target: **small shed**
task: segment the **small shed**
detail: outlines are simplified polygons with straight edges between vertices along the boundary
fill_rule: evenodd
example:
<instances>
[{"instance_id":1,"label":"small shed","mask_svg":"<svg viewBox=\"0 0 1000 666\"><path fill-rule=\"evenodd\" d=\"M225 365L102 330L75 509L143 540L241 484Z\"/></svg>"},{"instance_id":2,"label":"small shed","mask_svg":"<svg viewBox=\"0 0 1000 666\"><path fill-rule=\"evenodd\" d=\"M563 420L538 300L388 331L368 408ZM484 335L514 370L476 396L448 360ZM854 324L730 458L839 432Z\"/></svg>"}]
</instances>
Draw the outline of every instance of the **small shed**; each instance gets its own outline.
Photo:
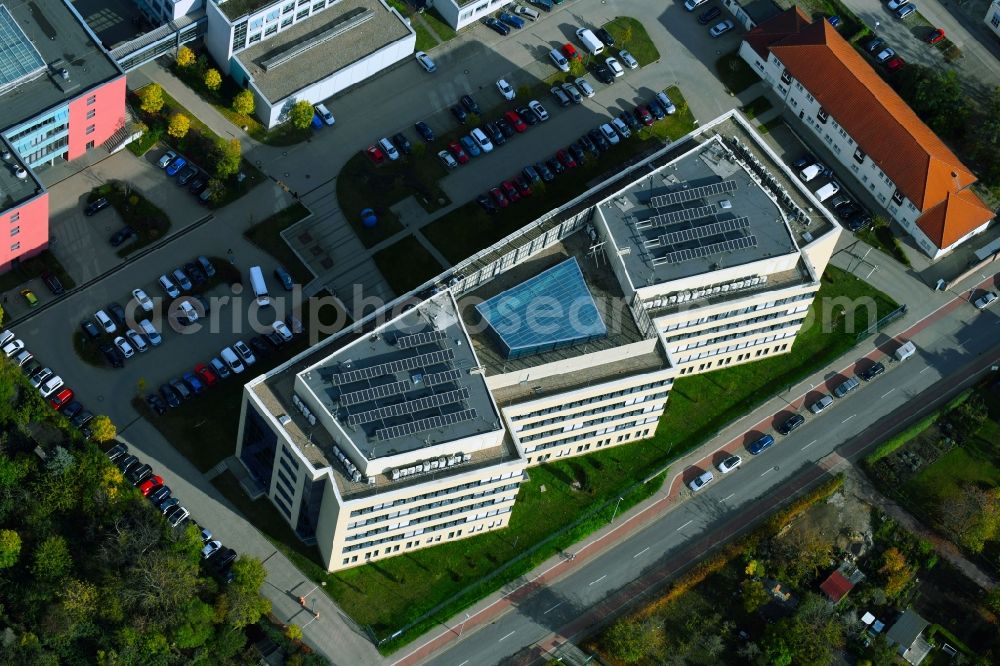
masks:
<instances>
[{"instance_id":1,"label":"small shed","mask_svg":"<svg viewBox=\"0 0 1000 666\"><path fill-rule=\"evenodd\" d=\"M854 586L838 569L830 574L827 579L823 581L820 586L821 590L831 602L837 603L847 595Z\"/></svg>"},{"instance_id":2,"label":"small shed","mask_svg":"<svg viewBox=\"0 0 1000 666\"><path fill-rule=\"evenodd\" d=\"M898 654L903 657L906 661L914 666L920 664L930 651L932 646L921 636L923 631L930 623L911 609L907 609L889 629L886 635L891 644L898 646Z\"/></svg>"}]
</instances>

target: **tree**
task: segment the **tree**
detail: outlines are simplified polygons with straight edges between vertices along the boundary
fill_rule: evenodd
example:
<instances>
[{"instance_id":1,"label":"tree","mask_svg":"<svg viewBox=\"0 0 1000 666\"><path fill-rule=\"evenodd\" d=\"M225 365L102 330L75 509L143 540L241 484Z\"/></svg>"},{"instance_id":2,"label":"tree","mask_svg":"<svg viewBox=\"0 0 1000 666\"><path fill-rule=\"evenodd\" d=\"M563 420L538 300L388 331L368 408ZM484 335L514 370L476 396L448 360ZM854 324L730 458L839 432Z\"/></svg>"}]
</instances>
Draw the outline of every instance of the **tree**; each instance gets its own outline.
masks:
<instances>
[{"instance_id":1,"label":"tree","mask_svg":"<svg viewBox=\"0 0 1000 666\"><path fill-rule=\"evenodd\" d=\"M182 68L187 68L196 63L196 57L193 51L186 46L181 46L176 55L175 61L178 66Z\"/></svg>"},{"instance_id":2,"label":"tree","mask_svg":"<svg viewBox=\"0 0 1000 666\"><path fill-rule=\"evenodd\" d=\"M984 112L980 117L975 133L976 143L975 152L984 172L980 174L985 182L994 186L1000 183L1000 160L995 159L1000 150L1000 87L995 87L984 104Z\"/></svg>"},{"instance_id":3,"label":"tree","mask_svg":"<svg viewBox=\"0 0 1000 666\"><path fill-rule=\"evenodd\" d=\"M106 443L116 438L117 432L115 425L107 415L97 415L90 421L91 435L93 440L99 443Z\"/></svg>"},{"instance_id":4,"label":"tree","mask_svg":"<svg viewBox=\"0 0 1000 666\"><path fill-rule=\"evenodd\" d=\"M294 128L303 129L308 128L313 119L314 111L311 103L306 100L300 100L293 105L290 111L290 120Z\"/></svg>"},{"instance_id":5,"label":"tree","mask_svg":"<svg viewBox=\"0 0 1000 666\"><path fill-rule=\"evenodd\" d=\"M50 582L60 578L68 573L73 564L69 549L65 539L59 535L52 535L43 540L35 550L34 563L32 567L32 573L39 579Z\"/></svg>"},{"instance_id":6,"label":"tree","mask_svg":"<svg viewBox=\"0 0 1000 666\"><path fill-rule=\"evenodd\" d=\"M20 557L21 541L19 533L16 530L4 529L0 531L0 569L8 568L14 565Z\"/></svg>"},{"instance_id":7,"label":"tree","mask_svg":"<svg viewBox=\"0 0 1000 666\"><path fill-rule=\"evenodd\" d=\"M99 600L99 594L97 586L90 582L72 579L63 585L60 595L64 609L74 622L81 622L87 620L97 613Z\"/></svg>"},{"instance_id":8,"label":"tree","mask_svg":"<svg viewBox=\"0 0 1000 666\"><path fill-rule=\"evenodd\" d=\"M190 121L187 116L178 112L171 116L167 130L169 135L179 139L186 136L190 128Z\"/></svg>"},{"instance_id":9,"label":"tree","mask_svg":"<svg viewBox=\"0 0 1000 666\"><path fill-rule=\"evenodd\" d=\"M903 590L912 577L913 571L904 554L897 547L891 547L883 553L882 559L883 563L879 570L884 582L883 586L888 597L895 597Z\"/></svg>"},{"instance_id":10,"label":"tree","mask_svg":"<svg viewBox=\"0 0 1000 666\"><path fill-rule=\"evenodd\" d=\"M235 113L246 116L253 114L255 107L255 102L253 94L250 90L242 90L233 97L232 108Z\"/></svg>"},{"instance_id":11,"label":"tree","mask_svg":"<svg viewBox=\"0 0 1000 666\"><path fill-rule=\"evenodd\" d=\"M758 609L768 603L770 596L763 583L758 580L745 580L741 586L743 601L743 606L746 613L751 614L755 613Z\"/></svg>"},{"instance_id":12,"label":"tree","mask_svg":"<svg viewBox=\"0 0 1000 666\"><path fill-rule=\"evenodd\" d=\"M923 66L918 64L911 64L902 70L898 79L899 93L911 106L918 116L928 124L935 132L947 136L956 137L962 135L970 110L955 70L942 70Z\"/></svg>"},{"instance_id":13,"label":"tree","mask_svg":"<svg viewBox=\"0 0 1000 666\"><path fill-rule=\"evenodd\" d=\"M162 108L165 102L163 88L158 84L152 83L139 90L139 95L141 103L140 106L141 110L147 113L154 114L158 113Z\"/></svg>"},{"instance_id":14,"label":"tree","mask_svg":"<svg viewBox=\"0 0 1000 666\"><path fill-rule=\"evenodd\" d=\"M216 160L215 173L219 178L224 180L236 174L239 170L241 155L241 145L239 139L232 138L227 141L220 139L216 145Z\"/></svg>"},{"instance_id":15,"label":"tree","mask_svg":"<svg viewBox=\"0 0 1000 666\"><path fill-rule=\"evenodd\" d=\"M290 641L302 640L303 636L302 628L295 624L291 624L286 627L285 635Z\"/></svg>"},{"instance_id":16,"label":"tree","mask_svg":"<svg viewBox=\"0 0 1000 666\"><path fill-rule=\"evenodd\" d=\"M646 647L642 640L642 633L640 624L636 621L631 619L622 619L614 623L608 630L605 636L605 642L611 655L624 663L635 663L641 660L646 654Z\"/></svg>"},{"instance_id":17,"label":"tree","mask_svg":"<svg viewBox=\"0 0 1000 666\"><path fill-rule=\"evenodd\" d=\"M260 596L260 589L266 577L266 571L262 563L254 558L240 558L233 566L232 570L234 578L226 594L229 606L227 613L227 621L236 628L241 628L257 622L262 615L269 612L271 605L269 600Z\"/></svg>"},{"instance_id":18,"label":"tree","mask_svg":"<svg viewBox=\"0 0 1000 666\"><path fill-rule=\"evenodd\" d=\"M4 310L2 306L0 306L0 323L2 323L4 319L5 314Z\"/></svg>"},{"instance_id":19,"label":"tree","mask_svg":"<svg viewBox=\"0 0 1000 666\"><path fill-rule=\"evenodd\" d=\"M198 599L192 599L182 611L182 619L173 636L173 644L180 649L187 649L199 647L203 645L212 638L214 631L213 621L214 617L213 607Z\"/></svg>"},{"instance_id":20,"label":"tree","mask_svg":"<svg viewBox=\"0 0 1000 666\"><path fill-rule=\"evenodd\" d=\"M994 538L1000 530L1000 488L985 489L975 484L966 484L954 495L942 501L938 509L939 518L944 528L953 535L960 545L974 553L982 552L985 542Z\"/></svg>"},{"instance_id":21,"label":"tree","mask_svg":"<svg viewBox=\"0 0 1000 666\"><path fill-rule=\"evenodd\" d=\"M220 72L214 68L210 68L205 73L203 81L207 89L214 92L218 90L222 83L222 78Z\"/></svg>"}]
</instances>

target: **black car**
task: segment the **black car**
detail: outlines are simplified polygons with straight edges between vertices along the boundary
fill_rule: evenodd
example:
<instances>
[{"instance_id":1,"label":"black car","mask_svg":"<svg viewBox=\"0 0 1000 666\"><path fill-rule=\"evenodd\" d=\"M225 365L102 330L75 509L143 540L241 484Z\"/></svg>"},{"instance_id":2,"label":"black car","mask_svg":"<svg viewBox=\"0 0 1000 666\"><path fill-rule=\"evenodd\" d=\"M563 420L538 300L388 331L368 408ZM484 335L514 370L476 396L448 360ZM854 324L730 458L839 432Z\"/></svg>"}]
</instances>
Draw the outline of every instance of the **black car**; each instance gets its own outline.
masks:
<instances>
[{"instance_id":1,"label":"black car","mask_svg":"<svg viewBox=\"0 0 1000 666\"><path fill-rule=\"evenodd\" d=\"M602 28L596 28L593 32L596 37L608 47L613 47L616 43L613 37L606 29Z\"/></svg>"},{"instance_id":2,"label":"black car","mask_svg":"<svg viewBox=\"0 0 1000 666\"><path fill-rule=\"evenodd\" d=\"M401 133L397 133L391 137L392 144L393 143L399 151L406 155L412 154L412 146L409 140Z\"/></svg>"},{"instance_id":3,"label":"black car","mask_svg":"<svg viewBox=\"0 0 1000 666\"><path fill-rule=\"evenodd\" d=\"M512 125L504 118L501 118L496 121L497 126L506 138L512 138L516 132Z\"/></svg>"},{"instance_id":4,"label":"black car","mask_svg":"<svg viewBox=\"0 0 1000 666\"><path fill-rule=\"evenodd\" d=\"M79 429L84 429L87 425L94 417L93 413L85 409L69 420L73 426Z\"/></svg>"},{"instance_id":5,"label":"black car","mask_svg":"<svg viewBox=\"0 0 1000 666\"><path fill-rule=\"evenodd\" d=\"M169 381L170 387L179 395L181 399L186 400L191 398L193 394L186 384L178 378Z\"/></svg>"},{"instance_id":6,"label":"black car","mask_svg":"<svg viewBox=\"0 0 1000 666\"><path fill-rule=\"evenodd\" d=\"M279 281L287 292L293 290L293 280L289 272L284 267L279 265L274 271L274 275Z\"/></svg>"},{"instance_id":7,"label":"black car","mask_svg":"<svg viewBox=\"0 0 1000 666\"><path fill-rule=\"evenodd\" d=\"M94 339L100 337L101 333L93 320L88 319L81 322L80 326L83 331L89 338Z\"/></svg>"},{"instance_id":8,"label":"black car","mask_svg":"<svg viewBox=\"0 0 1000 666\"><path fill-rule=\"evenodd\" d=\"M655 98L646 105L652 115L654 116L655 120L660 120L664 119L666 115L665 111Z\"/></svg>"},{"instance_id":9,"label":"black car","mask_svg":"<svg viewBox=\"0 0 1000 666\"><path fill-rule=\"evenodd\" d=\"M469 94L465 94L460 99L463 108L469 113L480 115L481 111L479 106Z\"/></svg>"},{"instance_id":10,"label":"black car","mask_svg":"<svg viewBox=\"0 0 1000 666\"><path fill-rule=\"evenodd\" d=\"M873 217L863 210L858 213L858 214L847 220L845 224L848 229L853 232L857 232L870 226L873 222Z\"/></svg>"},{"instance_id":11,"label":"black car","mask_svg":"<svg viewBox=\"0 0 1000 666\"><path fill-rule=\"evenodd\" d=\"M177 408L180 404L180 398L175 390L168 384L164 384L159 389L159 393L168 406L172 408Z\"/></svg>"},{"instance_id":12,"label":"black car","mask_svg":"<svg viewBox=\"0 0 1000 666\"><path fill-rule=\"evenodd\" d=\"M105 310L113 320L116 325L120 328L125 328L125 321L126 317L124 309L118 304L114 302L110 302L105 306Z\"/></svg>"},{"instance_id":13,"label":"black car","mask_svg":"<svg viewBox=\"0 0 1000 666\"><path fill-rule=\"evenodd\" d=\"M854 216L863 209L855 202L847 200L833 206L835 212L841 220L847 220Z\"/></svg>"},{"instance_id":14,"label":"black car","mask_svg":"<svg viewBox=\"0 0 1000 666\"><path fill-rule=\"evenodd\" d=\"M539 123L540 119L534 111L527 107L519 107L514 110L528 126L533 126Z\"/></svg>"},{"instance_id":15,"label":"black car","mask_svg":"<svg viewBox=\"0 0 1000 666\"><path fill-rule=\"evenodd\" d=\"M522 169L522 174L526 180L530 183L537 183L541 181L541 178L534 166L528 165Z\"/></svg>"},{"instance_id":16,"label":"black car","mask_svg":"<svg viewBox=\"0 0 1000 666\"><path fill-rule=\"evenodd\" d=\"M43 368L42 364L36 359L32 359L20 367L25 377L30 378ZM65 407L63 411L65 412Z\"/></svg>"},{"instance_id":17,"label":"black car","mask_svg":"<svg viewBox=\"0 0 1000 666\"><path fill-rule=\"evenodd\" d=\"M149 408L158 415L163 415L167 410L166 404L160 396L155 394L149 394L145 397L145 401Z\"/></svg>"},{"instance_id":18,"label":"black car","mask_svg":"<svg viewBox=\"0 0 1000 666\"><path fill-rule=\"evenodd\" d=\"M485 24L499 34L505 36L509 35L510 31L510 28L495 18L489 17L484 19Z\"/></svg>"},{"instance_id":19,"label":"black car","mask_svg":"<svg viewBox=\"0 0 1000 666\"><path fill-rule=\"evenodd\" d=\"M117 231L110 237L109 242L113 247L117 247L135 235L135 230L130 226L126 225Z\"/></svg>"},{"instance_id":20,"label":"black car","mask_svg":"<svg viewBox=\"0 0 1000 666\"><path fill-rule=\"evenodd\" d=\"M795 160L791 165L793 169L800 170L815 163L816 161L815 157L810 154L806 154Z\"/></svg>"},{"instance_id":21,"label":"black car","mask_svg":"<svg viewBox=\"0 0 1000 666\"><path fill-rule=\"evenodd\" d=\"M581 136L579 140L580 144L588 151L596 157L600 154L594 142L589 135L585 134L586 135Z\"/></svg>"},{"instance_id":22,"label":"black car","mask_svg":"<svg viewBox=\"0 0 1000 666\"><path fill-rule=\"evenodd\" d=\"M105 197L101 197L87 205L84 211L86 216L91 216L102 210L110 205L110 201Z\"/></svg>"},{"instance_id":23,"label":"black car","mask_svg":"<svg viewBox=\"0 0 1000 666\"><path fill-rule=\"evenodd\" d=\"M555 178L554 173L543 163L539 162L534 165L534 169L537 171L543 182L552 182Z\"/></svg>"},{"instance_id":24,"label":"black car","mask_svg":"<svg viewBox=\"0 0 1000 666\"><path fill-rule=\"evenodd\" d=\"M115 368L122 368L124 364L124 357L121 351L116 346L109 342L100 345L99 350L110 365Z\"/></svg>"},{"instance_id":25,"label":"black car","mask_svg":"<svg viewBox=\"0 0 1000 666\"><path fill-rule=\"evenodd\" d=\"M699 24L706 25L719 16L720 16L721 12L717 6L713 6L699 15L697 20Z\"/></svg>"},{"instance_id":26,"label":"black car","mask_svg":"<svg viewBox=\"0 0 1000 666\"><path fill-rule=\"evenodd\" d=\"M40 276L43 281L52 294L57 296L66 292L58 277L47 271L43 271Z\"/></svg>"},{"instance_id":27,"label":"black car","mask_svg":"<svg viewBox=\"0 0 1000 666\"><path fill-rule=\"evenodd\" d=\"M415 123L415 129L425 142L431 142L435 140L435 136L429 125L425 122L422 121Z\"/></svg>"},{"instance_id":28,"label":"black car","mask_svg":"<svg viewBox=\"0 0 1000 666\"><path fill-rule=\"evenodd\" d=\"M451 112L458 122L462 124L466 124L467 115L466 111L460 106L456 105L450 108Z\"/></svg>"},{"instance_id":29,"label":"black car","mask_svg":"<svg viewBox=\"0 0 1000 666\"><path fill-rule=\"evenodd\" d=\"M72 419L83 410L83 405L78 401L74 400L69 403L61 410L64 417L68 419Z\"/></svg>"},{"instance_id":30,"label":"black car","mask_svg":"<svg viewBox=\"0 0 1000 666\"><path fill-rule=\"evenodd\" d=\"M864 370L858 373L858 375L862 380L867 382L884 373L885 371L885 367L881 362L877 362Z\"/></svg>"},{"instance_id":31,"label":"black car","mask_svg":"<svg viewBox=\"0 0 1000 666\"><path fill-rule=\"evenodd\" d=\"M595 128L589 131L587 135L592 141L595 146L597 151L602 153L609 150L610 146L607 140L599 130Z\"/></svg>"},{"instance_id":32,"label":"black car","mask_svg":"<svg viewBox=\"0 0 1000 666\"><path fill-rule=\"evenodd\" d=\"M131 455L124 456L115 461L115 463L118 468L123 474L130 468L137 466L140 462L138 457L130 454Z\"/></svg>"},{"instance_id":33,"label":"black car","mask_svg":"<svg viewBox=\"0 0 1000 666\"><path fill-rule=\"evenodd\" d=\"M128 474L127 479L133 486L137 486L151 476L152 476L153 470L149 464L144 464L130 470Z\"/></svg>"},{"instance_id":34,"label":"black car","mask_svg":"<svg viewBox=\"0 0 1000 666\"><path fill-rule=\"evenodd\" d=\"M606 65L595 62L591 68L594 75L600 82L609 85L614 84L615 80L614 74L611 71Z\"/></svg>"},{"instance_id":35,"label":"black car","mask_svg":"<svg viewBox=\"0 0 1000 666\"><path fill-rule=\"evenodd\" d=\"M585 155L584 151L580 145L574 142L568 146L568 150L574 159L577 163L581 163L585 161Z\"/></svg>"},{"instance_id":36,"label":"black car","mask_svg":"<svg viewBox=\"0 0 1000 666\"><path fill-rule=\"evenodd\" d=\"M204 191L207 186L208 182L205 177L198 177L193 180L188 187L189 192L194 195L200 195Z\"/></svg>"},{"instance_id":37,"label":"black car","mask_svg":"<svg viewBox=\"0 0 1000 666\"><path fill-rule=\"evenodd\" d=\"M884 39L877 37L873 37L867 41L864 46L865 50L870 53L874 53L886 45L886 43Z\"/></svg>"},{"instance_id":38,"label":"black car","mask_svg":"<svg viewBox=\"0 0 1000 666\"><path fill-rule=\"evenodd\" d=\"M188 275L195 287L205 284L207 278L201 268L193 262L188 262L183 265L183 272Z\"/></svg>"},{"instance_id":39,"label":"black car","mask_svg":"<svg viewBox=\"0 0 1000 666\"><path fill-rule=\"evenodd\" d=\"M551 158L545 162L546 166L557 175L561 174L565 171L565 167L557 158Z\"/></svg>"},{"instance_id":40,"label":"black car","mask_svg":"<svg viewBox=\"0 0 1000 666\"><path fill-rule=\"evenodd\" d=\"M238 557L236 551L230 548L223 546L220 550L215 553L211 558L205 561L205 565L208 569L220 582L229 583L234 580L234 574L231 567Z\"/></svg>"},{"instance_id":41,"label":"black car","mask_svg":"<svg viewBox=\"0 0 1000 666\"><path fill-rule=\"evenodd\" d=\"M155 505L157 505L171 496L171 490L167 485L163 485L153 491L146 497Z\"/></svg>"},{"instance_id":42,"label":"black car","mask_svg":"<svg viewBox=\"0 0 1000 666\"><path fill-rule=\"evenodd\" d=\"M272 346L275 350L281 348L284 344L284 339L276 332L272 331L264 335L265 340Z\"/></svg>"},{"instance_id":43,"label":"black car","mask_svg":"<svg viewBox=\"0 0 1000 666\"><path fill-rule=\"evenodd\" d=\"M618 117L628 126L630 130L635 131L639 130L641 126L638 121L633 114L626 111L620 113Z\"/></svg>"},{"instance_id":44,"label":"black car","mask_svg":"<svg viewBox=\"0 0 1000 666\"><path fill-rule=\"evenodd\" d=\"M256 354L262 357L270 355L273 351L270 345L260 336L254 336L249 340L249 344Z\"/></svg>"},{"instance_id":45,"label":"black car","mask_svg":"<svg viewBox=\"0 0 1000 666\"><path fill-rule=\"evenodd\" d=\"M476 201L483 209L488 214L495 214L498 210L491 198L485 195L481 194L476 197Z\"/></svg>"},{"instance_id":46,"label":"black car","mask_svg":"<svg viewBox=\"0 0 1000 666\"><path fill-rule=\"evenodd\" d=\"M195 166L189 166L181 172L177 179L176 183L181 186L186 186L190 181L198 176L200 172Z\"/></svg>"},{"instance_id":47,"label":"black car","mask_svg":"<svg viewBox=\"0 0 1000 666\"><path fill-rule=\"evenodd\" d=\"M805 422L805 418L799 414L795 414L786 420L777 427L778 432L783 435L787 435L800 426Z\"/></svg>"},{"instance_id":48,"label":"black car","mask_svg":"<svg viewBox=\"0 0 1000 666\"><path fill-rule=\"evenodd\" d=\"M499 146L506 143L507 138L496 123L492 122L489 122L484 125L485 130L495 145Z\"/></svg>"}]
</instances>

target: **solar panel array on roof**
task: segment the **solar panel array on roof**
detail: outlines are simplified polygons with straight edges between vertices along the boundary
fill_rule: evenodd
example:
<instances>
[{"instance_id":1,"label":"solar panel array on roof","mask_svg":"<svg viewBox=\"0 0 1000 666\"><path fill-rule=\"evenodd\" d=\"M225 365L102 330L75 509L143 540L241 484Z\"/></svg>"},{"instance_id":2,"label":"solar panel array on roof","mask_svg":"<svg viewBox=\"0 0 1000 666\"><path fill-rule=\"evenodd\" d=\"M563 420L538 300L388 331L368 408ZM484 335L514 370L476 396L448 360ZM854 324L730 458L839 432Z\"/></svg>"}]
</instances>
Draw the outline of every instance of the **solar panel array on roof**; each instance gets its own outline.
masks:
<instances>
[{"instance_id":1,"label":"solar panel array on roof","mask_svg":"<svg viewBox=\"0 0 1000 666\"><path fill-rule=\"evenodd\" d=\"M641 230L665 226L674 223L688 221L705 217L712 215L716 212L716 205L712 205L693 207L679 210L668 213L656 215L646 220L641 221L636 224L636 228Z\"/></svg>"},{"instance_id":2,"label":"solar panel array on roof","mask_svg":"<svg viewBox=\"0 0 1000 666\"><path fill-rule=\"evenodd\" d=\"M339 399L341 405L348 406L373 401L390 396L400 394L406 392L411 386L408 381L400 381L374 387L355 392L342 394Z\"/></svg>"},{"instance_id":3,"label":"solar panel array on roof","mask_svg":"<svg viewBox=\"0 0 1000 666\"><path fill-rule=\"evenodd\" d=\"M712 255L723 252L756 247L757 243L755 236L751 235L690 249L684 249L668 253L653 259L653 265L659 265L669 263L675 263Z\"/></svg>"},{"instance_id":4,"label":"solar panel array on roof","mask_svg":"<svg viewBox=\"0 0 1000 666\"><path fill-rule=\"evenodd\" d=\"M655 208L660 208L675 204L679 204L708 196L733 192L737 189L737 184L735 180L726 180L723 181L693 188L684 189L652 197L650 201L650 205Z\"/></svg>"},{"instance_id":5,"label":"solar panel array on roof","mask_svg":"<svg viewBox=\"0 0 1000 666\"><path fill-rule=\"evenodd\" d=\"M476 306L477 310L484 319L499 342L506 357L512 359L582 343L607 335L607 331L584 279L576 259L572 257Z\"/></svg>"},{"instance_id":6,"label":"solar panel array on roof","mask_svg":"<svg viewBox=\"0 0 1000 666\"><path fill-rule=\"evenodd\" d=\"M404 424L378 430L377 435L378 439L383 441L399 437L416 434L430 430L472 420L478 416L474 408L440 416L435 416Z\"/></svg>"},{"instance_id":7,"label":"solar panel array on roof","mask_svg":"<svg viewBox=\"0 0 1000 666\"><path fill-rule=\"evenodd\" d=\"M329 380L334 385L341 385L363 380L371 379L404 371L428 366L452 360L454 356L453 350L445 349L368 367L337 374L330 375Z\"/></svg>"},{"instance_id":8,"label":"solar panel array on roof","mask_svg":"<svg viewBox=\"0 0 1000 666\"><path fill-rule=\"evenodd\" d=\"M14 19L5 5L0 5L0 93L43 74L46 67L45 63L34 45Z\"/></svg>"},{"instance_id":9,"label":"solar panel array on roof","mask_svg":"<svg viewBox=\"0 0 1000 666\"><path fill-rule=\"evenodd\" d=\"M423 376L422 380L425 385L430 386L454 381L458 379L462 376L462 372L458 370L449 370L443 372L430 374Z\"/></svg>"},{"instance_id":10,"label":"solar panel array on roof","mask_svg":"<svg viewBox=\"0 0 1000 666\"><path fill-rule=\"evenodd\" d=\"M432 331L405 336L401 337L396 340L396 346L402 349L406 349L429 343L446 339L447 335L446 331L440 330L432 330Z\"/></svg>"},{"instance_id":11,"label":"solar panel array on roof","mask_svg":"<svg viewBox=\"0 0 1000 666\"><path fill-rule=\"evenodd\" d=\"M466 386L456 390L450 391L392 405L352 415L348 419L348 423L353 426L394 417L398 417L459 402L469 397L469 390Z\"/></svg>"},{"instance_id":12,"label":"solar panel array on roof","mask_svg":"<svg viewBox=\"0 0 1000 666\"><path fill-rule=\"evenodd\" d=\"M660 238L663 245L670 245L682 242L687 242L749 228L751 224L748 217L739 217L733 219L721 221L663 234Z\"/></svg>"}]
</instances>

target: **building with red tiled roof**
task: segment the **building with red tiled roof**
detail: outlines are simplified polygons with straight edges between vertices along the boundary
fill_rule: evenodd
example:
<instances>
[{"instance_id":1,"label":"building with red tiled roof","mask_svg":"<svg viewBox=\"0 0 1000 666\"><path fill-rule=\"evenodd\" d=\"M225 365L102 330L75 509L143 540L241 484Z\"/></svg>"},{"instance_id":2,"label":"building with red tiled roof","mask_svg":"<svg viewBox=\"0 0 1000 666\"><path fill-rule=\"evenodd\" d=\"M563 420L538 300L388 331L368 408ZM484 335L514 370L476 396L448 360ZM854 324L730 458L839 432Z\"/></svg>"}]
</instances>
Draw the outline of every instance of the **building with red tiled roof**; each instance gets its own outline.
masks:
<instances>
[{"instance_id":1,"label":"building with red tiled roof","mask_svg":"<svg viewBox=\"0 0 1000 666\"><path fill-rule=\"evenodd\" d=\"M853 589L854 585L837 569L820 585L820 589L827 597L832 602L837 603Z\"/></svg>"},{"instance_id":2,"label":"building with red tiled roof","mask_svg":"<svg viewBox=\"0 0 1000 666\"><path fill-rule=\"evenodd\" d=\"M740 54L785 103L840 161L836 173L850 172L860 186L883 205L888 215L902 226L929 257L936 259L987 228L994 215L969 188L977 178L874 70L867 60L826 21L813 22L796 6L755 26L746 36L740 48Z\"/></svg>"}]
</instances>

